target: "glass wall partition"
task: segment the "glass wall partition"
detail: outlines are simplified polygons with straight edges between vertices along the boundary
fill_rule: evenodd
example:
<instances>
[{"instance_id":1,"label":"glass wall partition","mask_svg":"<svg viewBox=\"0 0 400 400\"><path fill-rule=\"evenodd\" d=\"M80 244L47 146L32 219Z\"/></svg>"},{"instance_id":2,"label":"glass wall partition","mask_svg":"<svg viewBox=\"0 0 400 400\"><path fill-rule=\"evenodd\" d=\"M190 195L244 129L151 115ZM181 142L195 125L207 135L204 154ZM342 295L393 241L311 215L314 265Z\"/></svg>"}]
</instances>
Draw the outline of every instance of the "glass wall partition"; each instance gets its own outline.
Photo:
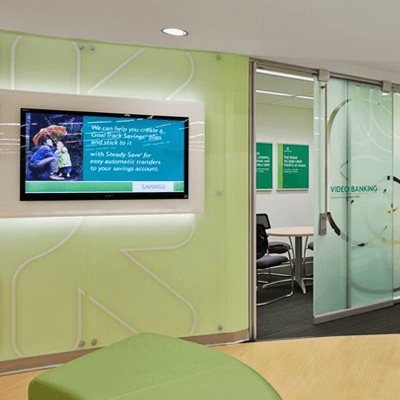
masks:
<instances>
[{"instance_id":1,"label":"glass wall partition","mask_svg":"<svg viewBox=\"0 0 400 400\"><path fill-rule=\"evenodd\" d=\"M400 299L400 230L400 210L399 206L400 200L400 157L396 156L400 153L400 133L399 129L400 125L398 121L400 114L400 93L394 93L393 98L394 144L394 181L393 185L394 193L394 211L393 215L394 223L394 242L393 251L394 267L393 286L394 300L396 301Z\"/></svg>"},{"instance_id":2,"label":"glass wall partition","mask_svg":"<svg viewBox=\"0 0 400 400\"><path fill-rule=\"evenodd\" d=\"M398 185L398 179L394 177L393 142L393 94L382 92L381 87L338 79L330 79L328 83L315 82L315 213L316 229L314 253L314 314L317 322L347 314L349 310L357 313L393 303L393 284L394 204L394 185ZM324 218L326 223L326 232L324 232Z\"/></svg>"},{"instance_id":3,"label":"glass wall partition","mask_svg":"<svg viewBox=\"0 0 400 400\"><path fill-rule=\"evenodd\" d=\"M62 95L91 95L95 105L97 96L150 99L159 101L200 102L205 103L205 120L190 121L191 151L205 155L204 214L136 215L0 219L0 362L13 363L0 366L2 370L33 367L24 358L102 347L139 332L147 331L215 343L247 339L249 326L248 283L248 57L236 55L168 49L100 42L87 42L0 31L0 90L39 91ZM0 192L9 191L7 176L17 185L20 160L18 120L0 112ZM196 134L194 127L204 124L205 134ZM79 205L70 201L71 210Z\"/></svg>"}]
</instances>

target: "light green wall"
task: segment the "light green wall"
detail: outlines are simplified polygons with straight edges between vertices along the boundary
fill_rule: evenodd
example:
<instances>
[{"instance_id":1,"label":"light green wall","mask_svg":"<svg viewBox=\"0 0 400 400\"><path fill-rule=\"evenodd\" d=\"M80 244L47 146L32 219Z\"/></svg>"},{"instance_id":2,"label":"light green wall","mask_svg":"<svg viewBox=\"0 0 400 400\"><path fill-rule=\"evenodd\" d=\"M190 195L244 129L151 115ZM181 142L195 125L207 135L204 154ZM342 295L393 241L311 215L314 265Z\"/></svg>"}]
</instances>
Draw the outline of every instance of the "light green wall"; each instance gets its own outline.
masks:
<instances>
[{"instance_id":1,"label":"light green wall","mask_svg":"<svg viewBox=\"0 0 400 400\"><path fill-rule=\"evenodd\" d=\"M176 336L201 335L239 331L248 327L248 57L234 55L164 49L105 43L85 42L29 35L0 31L0 88L65 93L205 102L205 213L197 215L184 215L19 219L0 220L0 297L1 301L0 360L4 360L76 349L79 341L85 341L84 348L92 348L91 341L96 338L100 347L124 338L137 331L151 331ZM15 49L15 82L11 79L13 44ZM77 50L77 44L85 45L82 50Z\"/></svg>"}]
</instances>

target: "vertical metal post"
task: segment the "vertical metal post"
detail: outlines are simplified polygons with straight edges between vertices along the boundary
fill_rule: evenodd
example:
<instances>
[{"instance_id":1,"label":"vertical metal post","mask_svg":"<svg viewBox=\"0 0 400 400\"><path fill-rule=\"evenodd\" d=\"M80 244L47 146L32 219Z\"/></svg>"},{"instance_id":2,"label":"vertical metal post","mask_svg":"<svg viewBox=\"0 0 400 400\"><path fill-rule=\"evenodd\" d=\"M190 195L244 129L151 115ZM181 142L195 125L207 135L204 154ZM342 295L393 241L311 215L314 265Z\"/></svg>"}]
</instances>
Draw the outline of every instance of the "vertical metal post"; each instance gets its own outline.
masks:
<instances>
[{"instance_id":1,"label":"vertical metal post","mask_svg":"<svg viewBox=\"0 0 400 400\"><path fill-rule=\"evenodd\" d=\"M325 83L322 87L324 90L324 209L322 213L320 213L319 226L319 235L324 237L327 233L328 205L328 83L330 76L329 71L320 70L318 80Z\"/></svg>"},{"instance_id":2,"label":"vertical metal post","mask_svg":"<svg viewBox=\"0 0 400 400\"><path fill-rule=\"evenodd\" d=\"M391 164L391 177L392 175L391 184L391 207L392 211L391 216L391 229L390 240L392 244L394 240L395 225L394 210L393 211L395 197L394 194L394 179L393 179L395 171L395 139L395 119L394 121L395 115L395 109L394 107L395 97L399 96L392 91L390 95L391 97L391 110L392 114L391 125L391 131L392 139L391 146L392 150L391 159L392 163ZM391 250L392 266L392 280L391 284L392 290L392 296L391 300L394 300L395 296L394 297L395 287L395 272L398 273L395 269L395 260L394 258L395 254L394 252L395 246L392 246Z\"/></svg>"},{"instance_id":3,"label":"vertical metal post","mask_svg":"<svg viewBox=\"0 0 400 400\"><path fill-rule=\"evenodd\" d=\"M350 186L352 173L352 166L351 159L352 155L351 136L351 115L350 104L347 108L346 123L347 121L346 134L346 186ZM350 295L350 287L351 277L352 267L351 269L352 261L352 246L350 241L347 241L346 248L346 309L351 308ZM348 237L352 237L351 203L348 198L348 193L346 199L346 229ZM347 91L347 99L351 99L354 93L351 84L348 80L346 83Z\"/></svg>"},{"instance_id":4,"label":"vertical metal post","mask_svg":"<svg viewBox=\"0 0 400 400\"><path fill-rule=\"evenodd\" d=\"M325 137L324 144L324 203L325 223L326 223L328 211L328 84L326 81L325 86L325 94L324 109L325 107L324 114L324 133ZM326 233L326 226L325 228L325 235Z\"/></svg>"},{"instance_id":5,"label":"vertical metal post","mask_svg":"<svg viewBox=\"0 0 400 400\"><path fill-rule=\"evenodd\" d=\"M255 129L256 107L256 94L254 84L256 69L256 62L250 62L249 67L249 152L249 263L249 339L252 341L256 341L257 337L257 312L256 287L257 283L256 266L256 219L255 210L256 188L256 150Z\"/></svg>"}]
</instances>

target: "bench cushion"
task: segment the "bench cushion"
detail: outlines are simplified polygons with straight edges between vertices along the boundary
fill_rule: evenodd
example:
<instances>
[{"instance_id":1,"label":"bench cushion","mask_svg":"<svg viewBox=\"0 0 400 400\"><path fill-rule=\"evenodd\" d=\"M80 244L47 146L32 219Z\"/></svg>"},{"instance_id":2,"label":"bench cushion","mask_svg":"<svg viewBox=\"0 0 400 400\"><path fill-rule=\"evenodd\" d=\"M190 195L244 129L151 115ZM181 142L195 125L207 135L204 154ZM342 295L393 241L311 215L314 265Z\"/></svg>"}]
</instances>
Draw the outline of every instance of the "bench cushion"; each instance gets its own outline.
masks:
<instances>
[{"instance_id":1,"label":"bench cushion","mask_svg":"<svg viewBox=\"0 0 400 400\"><path fill-rule=\"evenodd\" d=\"M236 400L250 399L255 400L281 400L281 398L269 383L256 372L239 361L214 349L186 341L152 333L141 333L43 373L31 381L29 388L29 400L166 400L219 400L223 399Z\"/></svg>"}]
</instances>

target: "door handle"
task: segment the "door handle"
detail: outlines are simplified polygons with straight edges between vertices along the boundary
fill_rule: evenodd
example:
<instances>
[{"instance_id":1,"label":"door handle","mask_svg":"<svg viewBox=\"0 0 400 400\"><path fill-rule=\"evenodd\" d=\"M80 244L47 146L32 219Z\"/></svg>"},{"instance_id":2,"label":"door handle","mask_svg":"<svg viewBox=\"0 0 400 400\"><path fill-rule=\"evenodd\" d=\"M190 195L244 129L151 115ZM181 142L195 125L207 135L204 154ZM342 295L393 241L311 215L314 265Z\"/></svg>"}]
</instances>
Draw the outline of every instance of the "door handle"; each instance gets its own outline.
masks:
<instances>
[{"instance_id":1,"label":"door handle","mask_svg":"<svg viewBox=\"0 0 400 400\"><path fill-rule=\"evenodd\" d=\"M319 235L323 236L327 235L327 230L328 208L328 103L328 84L327 82L320 88L324 89L324 186L324 212L320 213L319 224Z\"/></svg>"}]
</instances>

